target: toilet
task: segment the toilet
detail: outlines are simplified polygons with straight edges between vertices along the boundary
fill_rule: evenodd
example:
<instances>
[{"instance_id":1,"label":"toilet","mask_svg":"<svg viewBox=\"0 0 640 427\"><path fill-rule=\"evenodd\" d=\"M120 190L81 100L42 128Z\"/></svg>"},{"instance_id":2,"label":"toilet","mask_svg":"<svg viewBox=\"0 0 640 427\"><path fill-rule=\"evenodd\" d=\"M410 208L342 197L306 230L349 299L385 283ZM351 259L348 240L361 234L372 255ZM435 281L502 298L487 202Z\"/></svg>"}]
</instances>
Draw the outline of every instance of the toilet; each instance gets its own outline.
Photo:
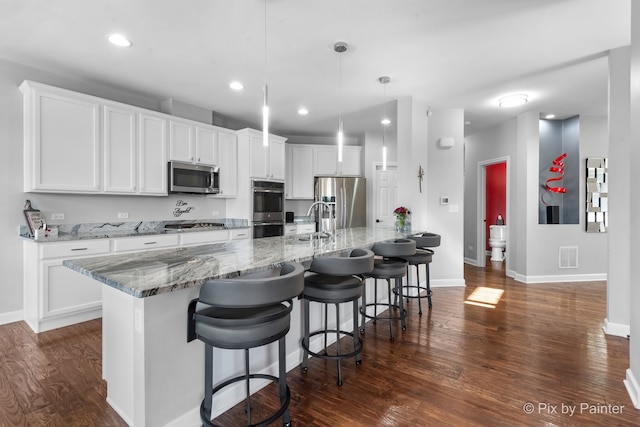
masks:
<instances>
[{"instance_id":1,"label":"toilet","mask_svg":"<svg viewBox=\"0 0 640 427\"><path fill-rule=\"evenodd\" d=\"M503 252L506 247L506 225L489 225L490 232L489 241L489 245L492 249L491 256L491 261L497 261L501 262L504 260L504 256Z\"/></svg>"}]
</instances>

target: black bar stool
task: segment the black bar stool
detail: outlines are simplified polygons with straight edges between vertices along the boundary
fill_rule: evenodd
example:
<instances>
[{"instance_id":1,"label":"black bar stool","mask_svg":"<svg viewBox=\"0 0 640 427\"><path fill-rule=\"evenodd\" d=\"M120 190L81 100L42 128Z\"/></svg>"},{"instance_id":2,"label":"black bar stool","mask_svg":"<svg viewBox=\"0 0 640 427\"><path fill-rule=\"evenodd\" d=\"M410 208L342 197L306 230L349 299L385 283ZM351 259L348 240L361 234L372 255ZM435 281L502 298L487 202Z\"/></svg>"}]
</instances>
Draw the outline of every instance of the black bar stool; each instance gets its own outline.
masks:
<instances>
[{"instance_id":1,"label":"black bar stool","mask_svg":"<svg viewBox=\"0 0 640 427\"><path fill-rule=\"evenodd\" d=\"M360 332L364 334L364 330L365 318L372 319L375 324L378 320L389 321L390 329L390 341L394 340L391 324L393 320L400 320L401 324L402 330L406 330L406 314L403 303L402 294L402 278L406 273L408 262L400 257L409 256L415 254L416 248L416 241L407 239L398 239L394 240L375 243L371 249L378 256L374 261L374 266L373 270L364 276L374 278L374 303L367 303L366 292L366 285L363 289L363 302L360 310L362 317L362 325ZM386 304L378 302L377 287L377 279L386 279L388 287L388 301ZM394 283L393 292L400 296L399 300L399 304L392 303L391 296L392 290L391 279L394 279ZM386 314L382 313L378 314L377 310L380 305L387 309ZM373 307L373 314L368 314L367 307ZM392 311L394 308L398 310L398 315L394 315Z\"/></svg>"},{"instance_id":2,"label":"black bar stool","mask_svg":"<svg viewBox=\"0 0 640 427\"><path fill-rule=\"evenodd\" d=\"M407 271L407 284L403 286L403 294L406 299L413 298L418 299L419 310L419 314L422 314L421 299L428 298L428 307L432 309L432 292L430 288L430 273L429 268L434 251L428 248L440 246L441 236L434 233L424 233L420 235L410 236L406 238L416 241L416 251L414 255L400 257L408 262ZM409 266L416 266L416 284L412 286L409 282ZM420 286L420 277L419 272L421 264L425 264L426 281L425 286ZM414 290L413 294L410 290Z\"/></svg>"},{"instance_id":3,"label":"black bar stool","mask_svg":"<svg viewBox=\"0 0 640 427\"><path fill-rule=\"evenodd\" d=\"M356 365L361 363L362 344L358 334L358 301L362 294L364 286L364 279L362 275L372 270L374 263L374 252L364 249L354 249L346 256L321 257L314 259L305 278L304 290L301 296L304 305L303 322L303 330L304 336L301 343L303 350L302 368L303 372L307 372L309 354L323 359L336 360L338 374L337 385L342 386L341 360L346 358L355 357ZM324 329L310 333L310 327L309 310L310 302L316 302L324 304ZM353 302L353 333L340 330L340 315L339 304L347 302ZM324 349L322 353L313 352L309 349L310 338L320 334L324 334ZM343 354L340 344L341 336L353 336L353 351ZM328 329L328 304L335 304L336 324L335 329ZM332 354L327 353L327 341L328 333L336 333L336 352Z\"/></svg>"},{"instance_id":4,"label":"black bar stool","mask_svg":"<svg viewBox=\"0 0 640 427\"><path fill-rule=\"evenodd\" d=\"M289 426L291 421L288 409L290 398L290 392L286 382L286 362L285 337L290 327L290 313L292 309L292 299L302 292L304 285L304 267L297 263L285 263L280 270L279 275L268 277L240 277L231 279L209 280L203 284L198 298L189 304L189 316L187 338L188 342L197 338L205 343L205 396L201 406L200 413L203 424L207 426L216 426L211 421L212 398L215 393L237 381L246 381L246 410L248 426L267 426L282 416L284 425ZM266 379L279 383L280 408L268 418L256 424L251 423L250 379ZM227 380L213 387L213 347L225 349L244 349L245 361L245 374ZM263 374L249 374L249 349L268 344L279 340L279 377Z\"/></svg>"}]
</instances>

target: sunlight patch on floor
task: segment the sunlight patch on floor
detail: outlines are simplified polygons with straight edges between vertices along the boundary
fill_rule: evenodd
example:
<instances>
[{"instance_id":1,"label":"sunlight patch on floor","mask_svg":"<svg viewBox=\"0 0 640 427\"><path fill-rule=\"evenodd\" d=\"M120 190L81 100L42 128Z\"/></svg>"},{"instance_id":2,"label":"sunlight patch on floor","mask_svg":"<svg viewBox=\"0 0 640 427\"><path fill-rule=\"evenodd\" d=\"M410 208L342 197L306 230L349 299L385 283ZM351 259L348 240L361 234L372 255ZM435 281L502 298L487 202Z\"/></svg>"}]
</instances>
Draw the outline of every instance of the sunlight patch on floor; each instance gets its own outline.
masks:
<instances>
[{"instance_id":1,"label":"sunlight patch on floor","mask_svg":"<svg viewBox=\"0 0 640 427\"><path fill-rule=\"evenodd\" d=\"M505 290L500 289L484 287L477 287L467 298L464 302L466 304L479 306L489 308L495 308L502 296Z\"/></svg>"}]
</instances>

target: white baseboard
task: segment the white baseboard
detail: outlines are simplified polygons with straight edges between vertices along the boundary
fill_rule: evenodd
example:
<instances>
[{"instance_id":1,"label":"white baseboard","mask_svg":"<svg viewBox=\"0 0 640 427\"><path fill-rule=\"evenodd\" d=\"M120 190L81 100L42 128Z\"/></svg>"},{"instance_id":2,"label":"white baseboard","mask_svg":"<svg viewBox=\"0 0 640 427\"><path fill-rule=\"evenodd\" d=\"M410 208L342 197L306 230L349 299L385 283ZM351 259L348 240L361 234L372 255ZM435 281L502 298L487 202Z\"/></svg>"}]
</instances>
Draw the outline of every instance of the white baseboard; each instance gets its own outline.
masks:
<instances>
[{"instance_id":1,"label":"white baseboard","mask_svg":"<svg viewBox=\"0 0 640 427\"><path fill-rule=\"evenodd\" d=\"M24 318L22 309L18 311L12 311L14 312L1 313L0 316L0 325L2 325L19 321L22 321Z\"/></svg>"},{"instance_id":2,"label":"white baseboard","mask_svg":"<svg viewBox=\"0 0 640 427\"><path fill-rule=\"evenodd\" d=\"M431 279L430 282L430 286L431 288L442 287L458 287L462 286L462 287L466 286L466 283L464 278L460 278L462 279Z\"/></svg>"},{"instance_id":3,"label":"white baseboard","mask_svg":"<svg viewBox=\"0 0 640 427\"><path fill-rule=\"evenodd\" d=\"M627 338L630 334L630 325L627 325L609 322L606 318L603 323L603 330L605 334L622 337Z\"/></svg>"},{"instance_id":4,"label":"white baseboard","mask_svg":"<svg viewBox=\"0 0 640 427\"><path fill-rule=\"evenodd\" d=\"M599 273L597 274L586 274L564 275L551 275L531 276L527 276L519 274L515 274L513 278L517 281L528 284L545 283L572 282L601 281L607 281L607 273Z\"/></svg>"},{"instance_id":5,"label":"white baseboard","mask_svg":"<svg viewBox=\"0 0 640 427\"><path fill-rule=\"evenodd\" d=\"M640 410L640 387L638 382L634 376L632 370L627 368L626 373L626 379L623 381L629 395L635 408Z\"/></svg>"},{"instance_id":6,"label":"white baseboard","mask_svg":"<svg viewBox=\"0 0 640 427\"><path fill-rule=\"evenodd\" d=\"M478 265L477 261L478 260L466 257L464 259L464 263L467 264L474 266L478 266Z\"/></svg>"}]
</instances>

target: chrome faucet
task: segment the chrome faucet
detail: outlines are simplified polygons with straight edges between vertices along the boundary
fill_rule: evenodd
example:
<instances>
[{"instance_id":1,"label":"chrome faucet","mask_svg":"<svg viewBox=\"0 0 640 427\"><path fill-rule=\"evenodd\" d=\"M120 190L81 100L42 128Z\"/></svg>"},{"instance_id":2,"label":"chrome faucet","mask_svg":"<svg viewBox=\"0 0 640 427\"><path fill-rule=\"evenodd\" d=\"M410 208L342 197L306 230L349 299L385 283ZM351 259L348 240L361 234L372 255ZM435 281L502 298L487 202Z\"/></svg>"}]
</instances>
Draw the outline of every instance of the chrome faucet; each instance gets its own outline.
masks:
<instances>
[{"instance_id":1,"label":"chrome faucet","mask_svg":"<svg viewBox=\"0 0 640 427\"><path fill-rule=\"evenodd\" d=\"M315 207L319 206L323 206L326 208L329 213L329 218L332 219L332 209L330 205L325 202L319 201L317 201L312 204L309 208L307 213L307 217L311 215L311 213ZM323 222L321 217L319 214L320 224L320 228L321 228L320 232L325 233Z\"/></svg>"}]
</instances>

